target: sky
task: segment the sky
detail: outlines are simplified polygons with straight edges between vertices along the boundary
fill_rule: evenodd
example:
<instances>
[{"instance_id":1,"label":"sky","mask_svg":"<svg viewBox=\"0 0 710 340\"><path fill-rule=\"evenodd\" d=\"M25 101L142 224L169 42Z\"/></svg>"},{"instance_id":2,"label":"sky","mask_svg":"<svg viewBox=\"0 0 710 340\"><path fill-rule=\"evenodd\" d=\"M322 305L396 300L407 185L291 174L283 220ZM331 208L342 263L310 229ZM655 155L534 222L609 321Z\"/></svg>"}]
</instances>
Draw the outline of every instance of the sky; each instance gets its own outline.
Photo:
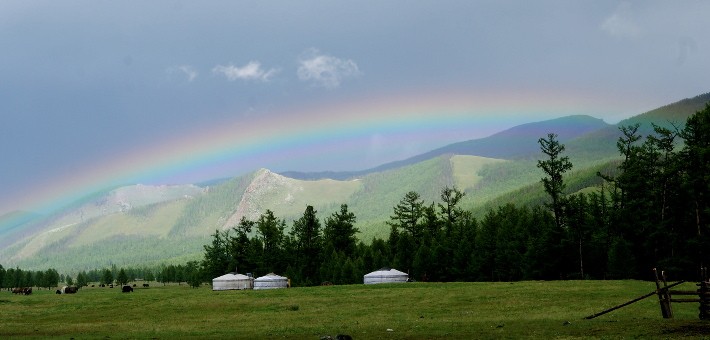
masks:
<instances>
[{"instance_id":1,"label":"sky","mask_svg":"<svg viewBox=\"0 0 710 340\"><path fill-rule=\"evenodd\" d=\"M708 1L411 1L407 0L377 1L52 1L0 0L0 210L0 214L18 210L47 212L97 190L124 184L184 184L240 175L263 167L276 171L361 170L422 153L453 142L481 138L516 125L574 114L588 114L611 123L681 99L710 92L710 26Z\"/></svg>"}]
</instances>

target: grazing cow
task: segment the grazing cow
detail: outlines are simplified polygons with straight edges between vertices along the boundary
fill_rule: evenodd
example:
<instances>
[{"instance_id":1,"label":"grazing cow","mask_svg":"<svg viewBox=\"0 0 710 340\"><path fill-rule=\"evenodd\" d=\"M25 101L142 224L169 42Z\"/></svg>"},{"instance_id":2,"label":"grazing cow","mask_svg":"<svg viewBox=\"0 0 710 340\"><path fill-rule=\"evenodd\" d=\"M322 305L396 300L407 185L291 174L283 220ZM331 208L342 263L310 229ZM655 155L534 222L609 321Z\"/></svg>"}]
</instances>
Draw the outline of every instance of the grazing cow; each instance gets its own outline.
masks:
<instances>
[{"instance_id":1,"label":"grazing cow","mask_svg":"<svg viewBox=\"0 0 710 340\"><path fill-rule=\"evenodd\" d=\"M147 283L143 283L143 287L145 288L149 287L149 284Z\"/></svg>"},{"instance_id":2,"label":"grazing cow","mask_svg":"<svg viewBox=\"0 0 710 340\"><path fill-rule=\"evenodd\" d=\"M31 295L32 293L32 288L30 287L28 288L24 288L24 292L23 290L24 295Z\"/></svg>"},{"instance_id":3,"label":"grazing cow","mask_svg":"<svg viewBox=\"0 0 710 340\"><path fill-rule=\"evenodd\" d=\"M101 284L100 287L105 288L106 285L105 284Z\"/></svg>"},{"instance_id":4,"label":"grazing cow","mask_svg":"<svg viewBox=\"0 0 710 340\"><path fill-rule=\"evenodd\" d=\"M136 284L133 284L132 287L136 287Z\"/></svg>"},{"instance_id":5,"label":"grazing cow","mask_svg":"<svg viewBox=\"0 0 710 340\"><path fill-rule=\"evenodd\" d=\"M72 286L66 286L64 287L63 288L63 292L66 294L73 294L77 293L78 289L78 287Z\"/></svg>"},{"instance_id":6,"label":"grazing cow","mask_svg":"<svg viewBox=\"0 0 710 340\"><path fill-rule=\"evenodd\" d=\"M91 286L92 288L96 286L94 285L93 283Z\"/></svg>"},{"instance_id":7,"label":"grazing cow","mask_svg":"<svg viewBox=\"0 0 710 340\"><path fill-rule=\"evenodd\" d=\"M12 293L15 294L24 294L24 292L25 288L21 288L20 287L16 288L13 288Z\"/></svg>"},{"instance_id":8,"label":"grazing cow","mask_svg":"<svg viewBox=\"0 0 710 340\"><path fill-rule=\"evenodd\" d=\"M122 292L125 293L129 292L133 292L133 288L131 286L127 285L126 285L122 287Z\"/></svg>"},{"instance_id":9,"label":"grazing cow","mask_svg":"<svg viewBox=\"0 0 710 340\"><path fill-rule=\"evenodd\" d=\"M113 284L109 284L109 288L113 288Z\"/></svg>"},{"instance_id":10,"label":"grazing cow","mask_svg":"<svg viewBox=\"0 0 710 340\"><path fill-rule=\"evenodd\" d=\"M62 294L62 291L59 289L57 289L55 293L58 294Z\"/></svg>"}]
</instances>

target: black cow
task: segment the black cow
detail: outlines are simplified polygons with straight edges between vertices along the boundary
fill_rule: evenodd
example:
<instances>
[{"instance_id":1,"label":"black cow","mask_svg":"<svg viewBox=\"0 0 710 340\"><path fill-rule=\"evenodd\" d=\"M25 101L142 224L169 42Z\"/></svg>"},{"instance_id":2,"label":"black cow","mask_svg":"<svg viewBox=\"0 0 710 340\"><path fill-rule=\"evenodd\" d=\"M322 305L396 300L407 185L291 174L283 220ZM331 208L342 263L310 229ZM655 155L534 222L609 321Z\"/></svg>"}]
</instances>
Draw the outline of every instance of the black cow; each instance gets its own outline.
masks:
<instances>
[{"instance_id":1,"label":"black cow","mask_svg":"<svg viewBox=\"0 0 710 340\"><path fill-rule=\"evenodd\" d=\"M78 287L72 286L68 286L63 288L65 294L73 294L77 293L78 289Z\"/></svg>"},{"instance_id":2,"label":"black cow","mask_svg":"<svg viewBox=\"0 0 710 340\"><path fill-rule=\"evenodd\" d=\"M122 292L125 293L129 292L133 292L133 288L131 286L127 285L126 285L122 287Z\"/></svg>"},{"instance_id":3,"label":"black cow","mask_svg":"<svg viewBox=\"0 0 710 340\"><path fill-rule=\"evenodd\" d=\"M61 290L59 289L57 289L55 293L58 294L62 294Z\"/></svg>"},{"instance_id":4,"label":"black cow","mask_svg":"<svg viewBox=\"0 0 710 340\"><path fill-rule=\"evenodd\" d=\"M24 295L31 295L32 293L32 288L30 287L28 288L24 288Z\"/></svg>"},{"instance_id":5,"label":"black cow","mask_svg":"<svg viewBox=\"0 0 710 340\"><path fill-rule=\"evenodd\" d=\"M132 287L136 287L136 284L133 284Z\"/></svg>"},{"instance_id":6,"label":"black cow","mask_svg":"<svg viewBox=\"0 0 710 340\"><path fill-rule=\"evenodd\" d=\"M143 287L145 288L149 287L149 284L147 283L143 283Z\"/></svg>"}]
</instances>

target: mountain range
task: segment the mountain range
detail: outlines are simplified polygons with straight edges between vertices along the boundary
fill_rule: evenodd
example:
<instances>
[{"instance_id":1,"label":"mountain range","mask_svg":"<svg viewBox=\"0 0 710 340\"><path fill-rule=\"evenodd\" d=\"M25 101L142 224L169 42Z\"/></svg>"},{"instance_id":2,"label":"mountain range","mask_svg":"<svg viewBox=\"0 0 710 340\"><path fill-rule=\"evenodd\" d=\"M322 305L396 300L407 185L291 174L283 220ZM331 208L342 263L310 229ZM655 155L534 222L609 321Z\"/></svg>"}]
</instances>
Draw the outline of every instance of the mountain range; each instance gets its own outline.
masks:
<instances>
[{"instance_id":1,"label":"mountain range","mask_svg":"<svg viewBox=\"0 0 710 340\"><path fill-rule=\"evenodd\" d=\"M360 239L368 243L373 237L385 237L390 228L386 224L394 206L410 191L417 191L425 202L438 202L441 188L455 186L466 193L462 206L480 216L488 209L509 202L520 204L541 204L546 198L539 182L542 174L535 164L542 157L537 140L549 133L557 133L575 167L568 177L568 191L584 190L598 184L597 171L614 168L619 156L616 146L620 126L639 123L643 136L652 132L652 124L681 127L687 118L710 102L710 92L640 114L613 125L591 116L571 116L520 125L484 138L459 142L406 159L396 161L363 171L335 172L289 172L275 173L267 169L260 169L246 175L203 183L167 186L135 185L109 189L92 195L50 215L27 212L16 212L0 216L0 264L28 269L55 269L72 272L116 265L151 266L167 263L180 263L202 257L203 245L210 242L212 232L234 227L242 216L255 219L269 208L289 225L302 215L307 205L314 206L321 220L338 210L345 203L356 216Z\"/></svg>"}]
</instances>

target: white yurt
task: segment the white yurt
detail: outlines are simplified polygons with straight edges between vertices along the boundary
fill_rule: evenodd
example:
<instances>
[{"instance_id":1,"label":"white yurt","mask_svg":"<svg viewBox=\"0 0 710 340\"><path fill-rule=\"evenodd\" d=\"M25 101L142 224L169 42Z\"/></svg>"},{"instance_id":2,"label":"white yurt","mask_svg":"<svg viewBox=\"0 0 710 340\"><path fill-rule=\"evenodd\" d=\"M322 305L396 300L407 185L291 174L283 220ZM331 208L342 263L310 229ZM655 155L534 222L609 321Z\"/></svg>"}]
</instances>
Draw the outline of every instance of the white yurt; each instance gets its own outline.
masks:
<instances>
[{"instance_id":1,"label":"white yurt","mask_svg":"<svg viewBox=\"0 0 710 340\"><path fill-rule=\"evenodd\" d=\"M288 278L274 274L275 273L270 273L263 276L259 277L254 280L254 290L265 289L272 289L287 288L289 284Z\"/></svg>"},{"instance_id":2,"label":"white yurt","mask_svg":"<svg viewBox=\"0 0 710 340\"><path fill-rule=\"evenodd\" d=\"M231 290L254 289L254 280L252 277L234 272L229 273L213 279L213 283L212 286L214 291L221 290Z\"/></svg>"},{"instance_id":3,"label":"white yurt","mask_svg":"<svg viewBox=\"0 0 710 340\"><path fill-rule=\"evenodd\" d=\"M408 282L408 274L402 272L395 269L387 268L382 268L378 270L364 275L364 284L389 283L393 283Z\"/></svg>"}]
</instances>

